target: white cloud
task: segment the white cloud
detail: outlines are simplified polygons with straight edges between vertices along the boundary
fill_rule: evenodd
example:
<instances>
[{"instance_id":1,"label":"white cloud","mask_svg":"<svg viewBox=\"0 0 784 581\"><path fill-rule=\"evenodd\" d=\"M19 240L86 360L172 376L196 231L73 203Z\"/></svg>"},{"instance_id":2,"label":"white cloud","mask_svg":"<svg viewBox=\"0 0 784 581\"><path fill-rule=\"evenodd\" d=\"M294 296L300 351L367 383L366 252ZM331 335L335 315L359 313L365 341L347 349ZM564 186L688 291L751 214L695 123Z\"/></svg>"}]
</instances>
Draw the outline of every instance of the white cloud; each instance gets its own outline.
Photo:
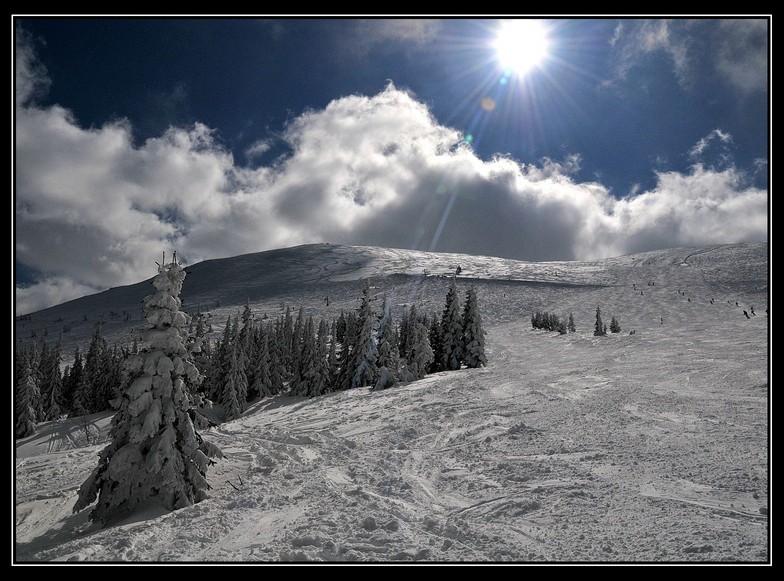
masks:
<instances>
[{"instance_id":1,"label":"white cloud","mask_svg":"<svg viewBox=\"0 0 784 581\"><path fill-rule=\"evenodd\" d=\"M636 22L630 27L617 26L610 42L611 46L616 50L616 73L619 78L625 78L629 71L640 64L642 58L652 53L661 52L668 56L672 63L674 71L681 84L687 86L691 83L691 60L688 48L688 37L673 30L672 21L666 20L647 20Z\"/></svg>"},{"instance_id":2,"label":"white cloud","mask_svg":"<svg viewBox=\"0 0 784 581\"><path fill-rule=\"evenodd\" d=\"M614 30L613 36L610 40L609 43L611 47L614 47L621 37L622 36L624 27L622 22L619 22L616 26Z\"/></svg>"},{"instance_id":3,"label":"white cloud","mask_svg":"<svg viewBox=\"0 0 784 581\"><path fill-rule=\"evenodd\" d=\"M724 132L717 128L713 130L706 136L700 139L691 149L688 154L690 159L695 160L699 160L711 144L717 142L723 146L727 146L732 143L732 137L728 132Z\"/></svg>"},{"instance_id":4,"label":"white cloud","mask_svg":"<svg viewBox=\"0 0 784 581\"><path fill-rule=\"evenodd\" d=\"M370 20L356 20L358 31L370 42L381 42L390 40L401 42L409 42L417 44L426 44L434 40L441 28L441 21L433 19L374 19Z\"/></svg>"},{"instance_id":5,"label":"white cloud","mask_svg":"<svg viewBox=\"0 0 784 581\"><path fill-rule=\"evenodd\" d=\"M64 277L44 279L29 287L15 287L16 314L21 315L29 313L57 304L98 292L103 289L86 286Z\"/></svg>"},{"instance_id":6,"label":"white cloud","mask_svg":"<svg viewBox=\"0 0 784 581\"><path fill-rule=\"evenodd\" d=\"M253 143L246 149L245 154L248 159L253 159L261 156L265 153L271 149L272 145L271 141L267 139L260 139Z\"/></svg>"},{"instance_id":7,"label":"white cloud","mask_svg":"<svg viewBox=\"0 0 784 581\"><path fill-rule=\"evenodd\" d=\"M661 20L626 21L617 25L609 42L614 54L616 78L624 79L631 70L641 65L649 55L659 53L665 55L671 61L675 75L682 86L691 87L696 70L704 68L717 72L723 80L743 95L768 88L768 21L763 19L693 20ZM614 85L613 80L605 79L600 86Z\"/></svg>"},{"instance_id":8,"label":"white cloud","mask_svg":"<svg viewBox=\"0 0 784 581\"><path fill-rule=\"evenodd\" d=\"M82 129L65 108L18 105L16 119L16 259L49 277L44 282L16 292L19 310L45 307L81 293L142 280L153 273L153 262L163 250L175 250L189 262L317 241L453 251L527 259L587 259L660 247L766 239L767 233L767 192L745 186L738 171L730 167L720 171L696 165L689 174L659 173L656 188L619 201L601 183L578 183L574 178L580 156L525 166L505 157L483 162L462 141L460 133L437 122L423 103L390 85L375 96L349 96L334 100L325 109L308 111L289 122L282 137L292 151L286 159L258 168L241 167L214 139L210 129L198 123L188 129L171 128L161 136L134 147L128 122L111 123L95 129Z\"/></svg>"},{"instance_id":9,"label":"white cloud","mask_svg":"<svg viewBox=\"0 0 784 581\"><path fill-rule=\"evenodd\" d=\"M717 55L717 69L723 76L726 81L744 93L767 90L768 84L768 24L766 20L744 19L737 20L725 20L721 22L720 29L722 40Z\"/></svg>"},{"instance_id":10,"label":"white cloud","mask_svg":"<svg viewBox=\"0 0 784 581\"><path fill-rule=\"evenodd\" d=\"M16 101L18 105L24 105L47 91L51 82L43 65L37 60L34 50L35 39L28 33L18 28L15 32L15 79L16 83L15 90Z\"/></svg>"}]
</instances>

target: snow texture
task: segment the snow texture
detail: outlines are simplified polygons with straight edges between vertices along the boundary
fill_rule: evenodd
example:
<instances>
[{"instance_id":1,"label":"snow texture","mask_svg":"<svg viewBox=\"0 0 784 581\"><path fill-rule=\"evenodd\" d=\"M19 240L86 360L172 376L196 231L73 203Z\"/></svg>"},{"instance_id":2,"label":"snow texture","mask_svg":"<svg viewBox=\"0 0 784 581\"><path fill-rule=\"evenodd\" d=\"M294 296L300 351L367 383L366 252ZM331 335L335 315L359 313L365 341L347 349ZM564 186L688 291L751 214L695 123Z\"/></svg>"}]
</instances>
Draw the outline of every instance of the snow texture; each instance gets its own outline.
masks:
<instances>
[{"instance_id":1,"label":"snow texture","mask_svg":"<svg viewBox=\"0 0 784 581\"><path fill-rule=\"evenodd\" d=\"M217 336L227 315L249 299L254 312L282 316L286 306L304 306L307 314L328 319L355 308L365 277L380 291L396 297L391 306L401 315L415 304L422 313L441 311L455 262L462 266L457 290L476 289L486 336L487 366L439 373L382 391L360 388L308 399L278 395L251 403L241 418L207 430L203 436L222 448L225 457L210 469L211 498L172 512L142 502L125 520L103 529L87 521L86 513L70 514L78 486L87 478L106 439L111 412L38 424L37 434L16 441L15 558L21 562L58 561L233 561L297 562L302 561L731 562L770 563L768 246L733 245L658 251L586 263L519 263L497 259L350 247L312 246L193 265L188 278L222 303L209 309ZM530 329L530 314L538 310L573 314L578 331L562 335ZM128 289L59 306L66 319L97 312L107 297L131 296ZM625 333L593 337L596 306L623 319ZM631 287L655 280L643 295ZM106 327L106 337L122 336L122 329ZM752 305L757 316L742 316ZM49 314L41 311L28 325Z\"/></svg>"}]
</instances>

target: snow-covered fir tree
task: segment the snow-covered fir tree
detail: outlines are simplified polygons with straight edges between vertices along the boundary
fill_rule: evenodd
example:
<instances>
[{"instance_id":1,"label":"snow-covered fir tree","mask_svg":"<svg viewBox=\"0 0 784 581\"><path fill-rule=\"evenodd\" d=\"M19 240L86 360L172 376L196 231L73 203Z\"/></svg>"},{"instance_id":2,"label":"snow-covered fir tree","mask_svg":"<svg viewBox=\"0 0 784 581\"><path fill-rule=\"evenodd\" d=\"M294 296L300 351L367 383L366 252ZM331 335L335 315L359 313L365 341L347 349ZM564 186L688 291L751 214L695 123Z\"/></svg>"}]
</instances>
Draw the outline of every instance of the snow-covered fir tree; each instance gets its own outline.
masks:
<instances>
[{"instance_id":1,"label":"snow-covered fir tree","mask_svg":"<svg viewBox=\"0 0 784 581\"><path fill-rule=\"evenodd\" d=\"M398 336L398 344L399 352L403 357L407 351L408 329L408 318L409 314L408 310L404 310L402 315L401 322L399 327Z\"/></svg>"},{"instance_id":2,"label":"snow-covered fir tree","mask_svg":"<svg viewBox=\"0 0 784 581\"><path fill-rule=\"evenodd\" d=\"M226 348L228 361L223 379L220 402L223 407L225 419L230 420L240 417L246 408L247 386L247 379L244 369L244 357L239 340L239 333L238 322L236 317L230 331L231 338Z\"/></svg>"},{"instance_id":3,"label":"snow-covered fir tree","mask_svg":"<svg viewBox=\"0 0 784 581\"><path fill-rule=\"evenodd\" d=\"M329 371L328 376L328 387L333 390L337 380L339 368L339 363L337 351L337 345L338 341L337 336L337 322L333 319L330 332L330 340L328 356L328 367Z\"/></svg>"},{"instance_id":4,"label":"snow-covered fir tree","mask_svg":"<svg viewBox=\"0 0 784 581\"><path fill-rule=\"evenodd\" d=\"M378 327L378 357L377 361L378 373L378 378L375 385L375 389L385 389L392 386L399 380L400 364L400 358L395 331L395 325L392 317L391 306L388 304L386 295L384 295Z\"/></svg>"},{"instance_id":5,"label":"snow-covered fir tree","mask_svg":"<svg viewBox=\"0 0 784 581\"><path fill-rule=\"evenodd\" d=\"M26 351L24 355L24 359L28 365L32 388L29 397L29 404L33 411L33 422L44 421L44 416L43 401L40 386L43 376L43 371L41 361L41 355L42 347L37 342L33 342ZM43 343L44 349L47 345Z\"/></svg>"},{"instance_id":6,"label":"snow-covered fir tree","mask_svg":"<svg viewBox=\"0 0 784 581\"><path fill-rule=\"evenodd\" d=\"M240 385L243 380L242 375L240 372L236 349L229 349L229 366L226 374L224 378L223 389L220 402L224 410L224 416L227 421L239 418L244 410L244 404L241 399L240 394L241 389Z\"/></svg>"},{"instance_id":7,"label":"snow-covered fir tree","mask_svg":"<svg viewBox=\"0 0 784 581\"><path fill-rule=\"evenodd\" d=\"M304 397L312 397L317 394L312 392L312 385L309 378L315 366L315 340L313 332L313 321L311 316L297 331L300 335L299 341L301 344L300 352L296 359L297 361L297 369L291 382L291 394Z\"/></svg>"},{"instance_id":8,"label":"snow-covered fir tree","mask_svg":"<svg viewBox=\"0 0 784 581\"><path fill-rule=\"evenodd\" d=\"M606 325L603 324L601 316L601 310L597 305L596 314L594 336L601 336L606 335Z\"/></svg>"},{"instance_id":9,"label":"snow-covered fir tree","mask_svg":"<svg viewBox=\"0 0 784 581\"><path fill-rule=\"evenodd\" d=\"M60 370L60 366L62 361L61 350L61 343L58 341L50 351L45 365L46 371L41 389L44 408L45 420L58 420L62 412L62 378Z\"/></svg>"},{"instance_id":10,"label":"snow-covered fir tree","mask_svg":"<svg viewBox=\"0 0 784 581\"><path fill-rule=\"evenodd\" d=\"M451 282L450 288L447 294L441 321L441 332L443 349L442 360L443 369L452 370L456 370L460 368L462 361L464 348L462 342L463 328L458 294L454 276Z\"/></svg>"},{"instance_id":11,"label":"snow-covered fir tree","mask_svg":"<svg viewBox=\"0 0 784 581\"><path fill-rule=\"evenodd\" d=\"M433 352L429 342L426 320L418 315L415 306L412 305L408 316L407 329L406 351L405 356L407 373L405 378L401 377L402 380L415 380L423 378L427 373L429 367L433 360Z\"/></svg>"},{"instance_id":12,"label":"snow-covered fir tree","mask_svg":"<svg viewBox=\"0 0 784 581\"><path fill-rule=\"evenodd\" d=\"M485 350L485 332L482 325L476 293L472 285L468 290L466 296L466 300L463 312L463 332L462 343L464 347L464 361L467 367L471 368L475 368L486 365L487 361Z\"/></svg>"},{"instance_id":13,"label":"snow-covered fir tree","mask_svg":"<svg viewBox=\"0 0 784 581\"><path fill-rule=\"evenodd\" d=\"M191 420L187 385L200 382L201 378L186 346L188 316L180 310L181 302L179 298L185 273L181 265L175 260L160 265L153 282L154 292L144 299L144 315L150 326L141 336L145 345L140 354L129 354L125 362L130 380L122 394L119 408L113 419L110 432L111 443L101 451L98 465L79 489L79 497L73 509L75 513L97 502L90 514L92 520L106 524L121 518L146 501L153 501L170 510L186 507L205 498L209 487L205 475L211 457L220 456L220 450L200 437Z\"/></svg>"},{"instance_id":14,"label":"snow-covered fir tree","mask_svg":"<svg viewBox=\"0 0 784 581\"><path fill-rule=\"evenodd\" d=\"M230 353L232 325L230 316L227 318L222 337L211 359L207 382L209 386L207 391L209 399L215 402L221 402L223 395L223 389L230 362L231 353Z\"/></svg>"},{"instance_id":15,"label":"snow-covered fir tree","mask_svg":"<svg viewBox=\"0 0 784 581\"><path fill-rule=\"evenodd\" d=\"M435 313L433 313L430 320L428 335L429 340L433 353L433 360L428 369L428 373L435 373L444 370L444 350L443 337L441 327L441 322L439 316Z\"/></svg>"},{"instance_id":16,"label":"snow-covered fir tree","mask_svg":"<svg viewBox=\"0 0 784 581\"><path fill-rule=\"evenodd\" d=\"M36 389L34 375L26 358L21 358L17 368L17 378L14 397L15 413L15 438L25 438L35 433L35 411L32 404Z\"/></svg>"},{"instance_id":17,"label":"snow-covered fir tree","mask_svg":"<svg viewBox=\"0 0 784 581\"><path fill-rule=\"evenodd\" d=\"M249 394L251 398L272 396L276 393L273 389L272 380L270 371L271 363L268 338L268 334L260 324L255 335L254 341L256 345L256 360L255 367L253 371L253 381L249 388Z\"/></svg>"},{"instance_id":18,"label":"snow-covered fir tree","mask_svg":"<svg viewBox=\"0 0 784 581\"><path fill-rule=\"evenodd\" d=\"M614 315L611 319L611 323L610 324L609 329L611 333L620 333L622 329L619 322L615 316Z\"/></svg>"},{"instance_id":19,"label":"snow-covered fir tree","mask_svg":"<svg viewBox=\"0 0 784 581\"><path fill-rule=\"evenodd\" d=\"M300 306L293 330L291 358L289 388L292 393L296 393L299 391L304 371L302 359L305 336L304 332L305 330L304 309Z\"/></svg>"},{"instance_id":20,"label":"snow-covered fir tree","mask_svg":"<svg viewBox=\"0 0 784 581\"><path fill-rule=\"evenodd\" d=\"M375 339L375 318L371 305L371 292L369 283L365 283L360 307L356 319L356 332L346 364L344 385L345 389L374 385L378 370L376 365L377 359L377 345ZM350 337L350 317L347 323L347 339Z\"/></svg>"},{"instance_id":21,"label":"snow-covered fir tree","mask_svg":"<svg viewBox=\"0 0 784 581\"><path fill-rule=\"evenodd\" d=\"M238 396L241 403L242 411L244 411L247 407L248 384L247 375L248 358L246 357L245 347L242 343L239 325L239 317L235 317L233 329L233 338L232 342L237 358L237 368L239 376L239 383L237 384L238 392Z\"/></svg>"},{"instance_id":22,"label":"snow-covered fir tree","mask_svg":"<svg viewBox=\"0 0 784 581\"><path fill-rule=\"evenodd\" d=\"M331 376L328 341L329 341L329 328L325 320L321 319L317 331L316 342L315 365L312 381L314 385L314 392L321 396L330 390Z\"/></svg>"}]
</instances>

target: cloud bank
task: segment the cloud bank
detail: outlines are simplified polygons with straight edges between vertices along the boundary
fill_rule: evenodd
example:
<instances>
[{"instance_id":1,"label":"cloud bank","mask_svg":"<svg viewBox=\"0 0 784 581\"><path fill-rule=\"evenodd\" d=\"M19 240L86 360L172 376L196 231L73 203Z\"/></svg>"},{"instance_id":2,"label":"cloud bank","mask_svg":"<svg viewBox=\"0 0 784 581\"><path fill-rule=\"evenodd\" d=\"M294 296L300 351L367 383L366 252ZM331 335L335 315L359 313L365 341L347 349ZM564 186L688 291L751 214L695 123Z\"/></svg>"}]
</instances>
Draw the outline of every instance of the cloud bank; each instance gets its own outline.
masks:
<instances>
[{"instance_id":1,"label":"cloud bank","mask_svg":"<svg viewBox=\"0 0 784 581\"><path fill-rule=\"evenodd\" d=\"M614 51L616 76L623 80L632 69L641 65L647 57L657 54L664 55L670 62L680 84L685 87L691 86L696 70L704 66L716 72L723 81L743 96L758 91L766 91L768 86L768 21L763 19L688 20L641 20L625 26L621 23L617 24L609 43ZM714 27L716 33L710 46L694 46L694 27Z\"/></svg>"},{"instance_id":2,"label":"cloud bank","mask_svg":"<svg viewBox=\"0 0 784 581\"><path fill-rule=\"evenodd\" d=\"M171 129L135 147L130 123L122 121L86 129L64 107L35 105L35 97L48 80L23 39L16 52L16 260L46 274L47 279L15 292L19 315L109 287L137 282L153 274L153 262L162 250L175 250L189 262L318 241L472 253L530 260L589 259L665 247L763 240L767 239L767 192L747 185L743 173L731 165L716 169L697 160L688 173L657 173L656 187L619 200L601 183L578 182L573 178L579 156L527 166L503 157L487 161L478 158L456 130L440 124L421 101L391 84L375 96L353 95L334 100L325 109L306 111L289 122L282 134L291 154L261 167L242 166L218 142L211 129L201 124ZM729 134L716 129L704 142L729 140Z\"/></svg>"}]
</instances>

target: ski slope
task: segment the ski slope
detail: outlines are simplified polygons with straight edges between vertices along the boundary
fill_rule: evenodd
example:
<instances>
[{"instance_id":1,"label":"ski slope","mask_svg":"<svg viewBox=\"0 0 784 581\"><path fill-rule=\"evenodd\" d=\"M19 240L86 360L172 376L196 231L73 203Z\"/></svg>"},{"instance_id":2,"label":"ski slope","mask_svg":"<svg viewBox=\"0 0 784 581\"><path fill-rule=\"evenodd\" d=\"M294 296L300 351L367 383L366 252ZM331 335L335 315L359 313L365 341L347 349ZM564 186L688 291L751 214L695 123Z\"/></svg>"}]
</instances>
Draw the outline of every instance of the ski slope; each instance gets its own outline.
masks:
<instances>
[{"instance_id":1,"label":"ski slope","mask_svg":"<svg viewBox=\"0 0 784 581\"><path fill-rule=\"evenodd\" d=\"M304 305L306 315L331 316L356 307L364 279L393 299L396 319L411 302L440 312L453 268L461 266L457 289L476 288L487 335L487 368L444 372L378 393L363 388L307 400L282 396L253 402L243 417L204 432L226 455L208 471L212 498L192 507L169 513L153 505L104 530L90 524L85 513L71 514L77 488L96 464L111 414L39 424L39 434L16 442L15 557L18 562L61 561L218 561L280 561L750 562L769 563L769 345L767 244L663 250L593 262L528 263L491 258L371 248L315 245L206 262L190 267L183 289L187 305L201 304L219 334L226 316L248 301L257 316L277 316L288 306ZM119 310L150 291L141 283L34 313L28 327L45 318ZM530 316L535 309L574 315L578 332L566 336L531 329ZM606 321L618 316L623 333L598 338L592 335L596 305ZM130 332L118 323L107 330L119 338Z\"/></svg>"}]
</instances>

